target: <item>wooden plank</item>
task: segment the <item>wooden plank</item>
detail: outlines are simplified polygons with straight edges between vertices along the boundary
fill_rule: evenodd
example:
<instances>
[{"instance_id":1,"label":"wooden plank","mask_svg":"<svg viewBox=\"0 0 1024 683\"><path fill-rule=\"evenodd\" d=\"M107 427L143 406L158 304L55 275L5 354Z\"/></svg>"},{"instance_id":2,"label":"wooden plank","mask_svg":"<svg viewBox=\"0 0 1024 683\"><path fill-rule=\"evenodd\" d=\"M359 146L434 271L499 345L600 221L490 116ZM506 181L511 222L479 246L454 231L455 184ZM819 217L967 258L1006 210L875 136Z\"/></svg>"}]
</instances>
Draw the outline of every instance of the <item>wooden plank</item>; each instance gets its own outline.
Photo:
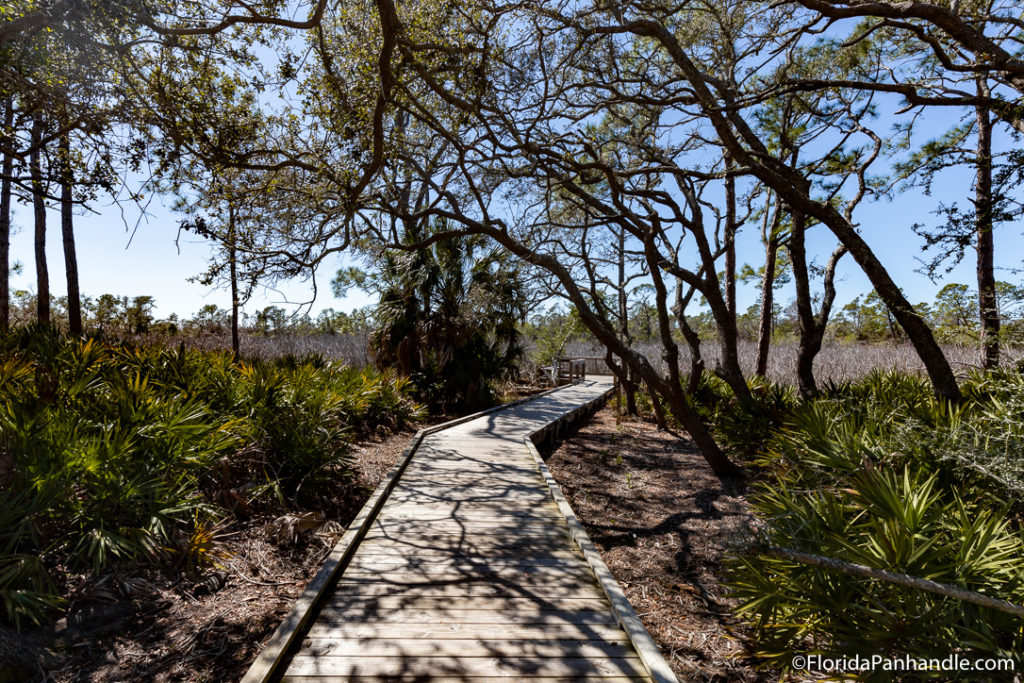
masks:
<instances>
[{"instance_id":1,"label":"wooden plank","mask_svg":"<svg viewBox=\"0 0 1024 683\"><path fill-rule=\"evenodd\" d=\"M547 527L568 528L563 519L557 516L544 515L538 516L498 517L492 512L489 519L476 518L460 519L447 516L432 517L426 516L416 519L393 519L388 516L379 516L374 522L373 527L384 529L394 528L407 529L412 531L457 528L466 530L489 529L505 529L509 532L538 530Z\"/></svg>"},{"instance_id":2,"label":"wooden plank","mask_svg":"<svg viewBox=\"0 0 1024 683\"><path fill-rule=\"evenodd\" d=\"M514 495L520 491L534 491L543 486L543 480L538 477L529 479L488 475L478 475L452 474L448 475L418 476L415 484L400 485L398 492L425 492L433 494L442 491L468 491L478 494Z\"/></svg>"},{"instance_id":3,"label":"wooden plank","mask_svg":"<svg viewBox=\"0 0 1024 683\"><path fill-rule=\"evenodd\" d=\"M523 454L517 443L514 449L503 449L499 452L487 453L480 450L461 452L436 446L431 449L419 452L412 467L419 471L472 471L519 474L537 474L531 459Z\"/></svg>"},{"instance_id":4,"label":"wooden plank","mask_svg":"<svg viewBox=\"0 0 1024 683\"><path fill-rule=\"evenodd\" d=\"M497 657L501 658L530 657L608 658L619 659L637 656L632 647L621 642L610 642L601 640L561 639L544 638L509 640L464 639L378 641L368 642L322 638L311 639L307 638L299 651L302 656L325 657L357 656L370 657L457 657L462 658Z\"/></svg>"},{"instance_id":5,"label":"wooden plank","mask_svg":"<svg viewBox=\"0 0 1024 683\"><path fill-rule=\"evenodd\" d=\"M549 521L508 523L499 521L472 522L468 521L407 521L375 522L370 528L373 535L400 536L410 535L417 538L427 538L452 536L491 537L502 537L528 539L570 537L568 527L558 519Z\"/></svg>"},{"instance_id":6,"label":"wooden plank","mask_svg":"<svg viewBox=\"0 0 1024 683\"><path fill-rule=\"evenodd\" d=\"M566 624L586 629L596 626L613 628L617 625L613 615L600 605L591 610L574 609L566 611L553 609L526 611L477 609L473 608L416 608L374 609L330 603L331 615L317 622L307 633L312 636L320 636L321 630L347 623L355 624L384 625L426 625L471 624L539 627ZM467 600L460 604L471 605L473 600Z\"/></svg>"},{"instance_id":7,"label":"wooden plank","mask_svg":"<svg viewBox=\"0 0 1024 683\"><path fill-rule=\"evenodd\" d=\"M483 459L471 459L462 454L448 459L429 459L425 456L418 458L410 469L411 474L428 476L435 473L447 475L454 474L492 474L496 476L520 476L538 480L539 474L528 459L518 454L513 458L507 455L489 456Z\"/></svg>"},{"instance_id":8,"label":"wooden plank","mask_svg":"<svg viewBox=\"0 0 1024 683\"><path fill-rule=\"evenodd\" d=\"M413 566L405 565L391 566L386 575L389 581L393 581L395 576L401 576L404 581L458 581L462 580L515 582L519 585L531 585L543 582L547 585L555 581L584 583L589 584L594 582L592 572L583 562L573 566L551 566L465 565L461 566L443 565L429 565ZM358 568L349 567L344 575L348 580L380 580L382 573L379 568L364 567Z\"/></svg>"},{"instance_id":9,"label":"wooden plank","mask_svg":"<svg viewBox=\"0 0 1024 683\"><path fill-rule=\"evenodd\" d=\"M469 522L499 522L508 524L555 521L562 522L561 517L551 513L557 510L554 506L541 508L527 507L508 510L497 507L479 507L473 506L460 509L440 510L424 507L418 508L389 508L380 513L377 518L381 523L413 521L429 522L440 521Z\"/></svg>"},{"instance_id":10,"label":"wooden plank","mask_svg":"<svg viewBox=\"0 0 1024 683\"><path fill-rule=\"evenodd\" d=\"M474 542L450 537L446 539L401 539L394 537L381 536L366 540L365 552L372 554L398 554L424 556L435 554L449 554L454 557L484 557L490 554L498 556L518 556L522 557L537 555L550 556L551 553L560 551L577 552L576 546L570 542L564 542L560 539L546 539L543 543L538 540L529 543L523 542L515 543L513 539L505 539L498 537L478 539Z\"/></svg>"},{"instance_id":11,"label":"wooden plank","mask_svg":"<svg viewBox=\"0 0 1024 683\"><path fill-rule=\"evenodd\" d=\"M382 528L393 528L411 524L417 524L425 528L436 526L441 528L460 526L465 529L472 530L489 525L508 529L511 534L516 529L528 529L534 526L554 524L565 528L564 520L560 517L553 517L546 511L536 514L530 514L526 511L516 514L504 514L495 510L468 509L457 513L432 513L426 510L418 514L407 512L397 515L389 511L381 514L378 519Z\"/></svg>"},{"instance_id":12,"label":"wooden plank","mask_svg":"<svg viewBox=\"0 0 1024 683\"><path fill-rule=\"evenodd\" d=\"M414 490L423 487L432 489L449 485L464 487L472 486L483 489L488 488L499 488L506 489L511 486L522 487L535 487L543 484L543 480L538 476L521 474L482 472L460 471L453 470L449 472L434 471L413 473L416 479L416 484L407 487Z\"/></svg>"},{"instance_id":13,"label":"wooden plank","mask_svg":"<svg viewBox=\"0 0 1024 683\"><path fill-rule=\"evenodd\" d=\"M524 482L506 481L502 480L492 483L488 481L481 483L475 480L458 479L454 477L401 483L395 487L393 494L399 499L404 492L418 493L422 492L430 494L443 493L447 496L454 492L470 492L478 495L489 494L496 495L525 494L543 498L539 494L545 493L539 487L542 482L540 479Z\"/></svg>"},{"instance_id":14,"label":"wooden plank","mask_svg":"<svg viewBox=\"0 0 1024 683\"><path fill-rule=\"evenodd\" d=\"M542 588L562 588L571 589L575 587L585 589L599 584L592 575L582 574L561 574L547 573L529 574L512 567L506 571L495 571L484 573L459 572L456 568L433 575L422 576L417 572L400 571L394 575L382 576L378 574L369 573L362 576L349 576L346 572L338 586L358 585L372 591L376 585L397 587L410 590L419 589L426 590L440 587L465 589L470 587L532 590ZM502 574L506 574L510 577L506 580Z\"/></svg>"},{"instance_id":15,"label":"wooden plank","mask_svg":"<svg viewBox=\"0 0 1024 683\"><path fill-rule=\"evenodd\" d=\"M417 468L417 471L407 473L412 477L421 478L427 481L433 481L442 477L461 479L473 479L503 481L507 478L511 480L519 480L531 483L541 482L542 480L537 472L522 471L518 468L497 469L478 466L465 468L454 466L446 467Z\"/></svg>"},{"instance_id":16,"label":"wooden plank","mask_svg":"<svg viewBox=\"0 0 1024 683\"><path fill-rule=\"evenodd\" d=\"M502 557L481 556L476 558L463 556L438 555L423 557L411 557L403 555L370 555L358 553L349 564L347 571L364 570L394 571L402 567L419 568L427 568L439 566L462 567L468 568L479 567L547 567L578 568L584 563L582 555L570 553L560 556L522 557L524 556Z\"/></svg>"},{"instance_id":17,"label":"wooden plank","mask_svg":"<svg viewBox=\"0 0 1024 683\"><path fill-rule=\"evenodd\" d=\"M394 494L394 501L399 503L414 504L433 504L442 499L447 502L460 502L465 504L484 503L499 503L507 498L509 492L484 492L467 490L444 493L437 491L432 494L424 491L415 492L410 491ZM539 505L548 502L549 498L539 493L523 491L516 491L514 505Z\"/></svg>"},{"instance_id":18,"label":"wooden plank","mask_svg":"<svg viewBox=\"0 0 1024 683\"><path fill-rule=\"evenodd\" d=\"M338 585L338 595L345 591L357 591L360 596L411 595L423 597L447 597L451 598L470 597L474 598L491 596L500 597L535 597L539 599L550 597L600 597L602 593L596 584L591 585L574 582L556 582L507 585L499 583L466 581L442 583L401 583L375 582L355 580L345 580Z\"/></svg>"},{"instance_id":19,"label":"wooden plank","mask_svg":"<svg viewBox=\"0 0 1024 683\"><path fill-rule=\"evenodd\" d=\"M486 470L482 468L460 469L454 468L434 468L411 473L409 481L416 480L412 486L434 486L452 484L463 486L476 485L482 487L489 487L513 485L526 486L540 486L543 482L538 473L529 473L514 471L500 471Z\"/></svg>"},{"instance_id":20,"label":"wooden plank","mask_svg":"<svg viewBox=\"0 0 1024 683\"><path fill-rule=\"evenodd\" d=\"M456 658L443 656L437 657L370 657L356 656L326 657L304 656L300 653L292 661L288 670L291 675L380 676L414 675L434 677L438 675L485 676L495 679L519 679L535 676L567 676L594 675L643 676L645 671L638 657L618 658L540 658L528 657Z\"/></svg>"},{"instance_id":21,"label":"wooden plank","mask_svg":"<svg viewBox=\"0 0 1024 683\"><path fill-rule=\"evenodd\" d=\"M499 470L505 467L514 470L528 467L529 461L520 450L518 442L509 442L509 445L498 448L490 448L479 444L475 445L467 443L461 445L444 442L435 445L422 454L418 461L425 466L440 468L448 467L460 462L470 467L488 468L492 470Z\"/></svg>"},{"instance_id":22,"label":"wooden plank","mask_svg":"<svg viewBox=\"0 0 1024 683\"><path fill-rule=\"evenodd\" d=\"M458 502L454 501L436 501L426 504L404 503L392 500L388 506L381 512L382 516L425 515L452 515L452 516L477 514L482 515L500 515L512 517L525 516L539 516L561 518L556 505L549 499L537 504L530 504L513 500L501 501Z\"/></svg>"},{"instance_id":23,"label":"wooden plank","mask_svg":"<svg viewBox=\"0 0 1024 683\"><path fill-rule=\"evenodd\" d=\"M473 552L466 551L454 553L446 551L434 551L424 550L417 553L414 558L423 563L449 563L456 566L460 564L479 564L486 563L490 565L510 564L511 565L527 563L539 565L567 560L576 562L581 556L576 548L564 548L526 554L510 551L499 551L495 553ZM359 554L358 558L368 558L367 562L377 561L385 563L403 562L409 560L409 553L402 548L384 549L376 546L372 551L368 548L366 553Z\"/></svg>"},{"instance_id":24,"label":"wooden plank","mask_svg":"<svg viewBox=\"0 0 1024 683\"><path fill-rule=\"evenodd\" d=\"M572 537L568 528L563 525L556 527L535 526L528 529L512 530L498 526L474 529L476 535L460 540L468 544L484 546L495 546L500 545L519 546L566 541L565 545L571 545ZM421 532L405 535L395 527L385 528L374 526L367 533L366 540L385 539L399 541L407 537L413 544L430 546L435 543L458 543L461 537L468 535L466 528L428 528L424 525Z\"/></svg>"},{"instance_id":25,"label":"wooden plank","mask_svg":"<svg viewBox=\"0 0 1024 683\"><path fill-rule=\"evenodd\" d=\"M638 681L649 681L649 677L604 676L576 675L569 677L526 676L522 678L532 683L632 683ZM289 683L356 683L374 681L378 683L382 680L377 676L296 676L286 675L281 681ZM492 680L489 676L442 676L429 676L430 683L447 683L484 682ZM398 675L385 678L390 683L424 683L424 678L420 675Z\"/></svg>"},{"instance_id":26,"label":"wooden plank","mask_svg":"<svg viewBox=\"0 0 1024 683\"><path fill-rule=\"evenodd\" d=\"M371 642L375 640L463 639L472 638L504 640L550 638L562 639L566 638L599 639L616 642L629 641L628 635L615 623L589 623L577 624L564 622L518 623L455 622L435 623L376 623L340 621L332 624L318 622L309 631L309 638L350 639Z\"/></svg>"},{"instance_id":27,"label":"wooden plank","mask_svg":"<svg viewBox=\"0 0 1024 683\"><path fill-rule=\"evenodd\" d=\"M457 447L446 444L433 446L418 455L416 465L426 470L452 470L458 465L481 471L520 473L524 474L531 473L529 457L523 454L517 442L514 446L497 449L488 449L478 446Z\"/></svg>"},{"instance_id":28,"label":"wooden plank","mask_svg":"<svg viewBox=\"0 0 1024 683\"><path fill-rule=\"evenodd\" d=\"M470 494L478 497L491 496L507 496L511 494L522 495L542 501L546 499L541 494L545 493L541 487L541 480L527 483L510 482L506 483L493 483L464 480L459 481L454 479L448 480L440 479L436 481L427 481L407 482L396 487L395 500L400 500L403 494L445 494L440 500L458 500L459 496Z\"/></svg>"},{"instance_id":29,"label":"wooden plank","mask_svg":"<svg viewBox=\"0 0 1024 683\"><path fill-rule=\"evenodd\" d=\"M531 486L540 480L539 473L533 472L521 471L517 468L499 469L485 467L479 463L471 465L465 468L456 466L453 462L451 466L438 466L422 469L414 473L415 479L411 476L408 481L414 484L428 484L443 481L452 481L456 483L463 479L479 479L485 482L502 482L507 481L512 482L519 480Z\"/></svg>"},{"instance_id":30,"label":"wooden plank","mask_svg":"<svg viewBox=\"0 0 1024 683\"><path fill-rule=\"evenodd\" d=\"M462 625L477 624L517 626L530 625L553 626L563 624L589 628L593 626L616 627L617 623L613 615L605 609L589 610L576 609L564 611L556 610L517 611L464 608L436 609L419 609L389 611L374 619L361 622L372 625L431 624L458 624ZM323 613L308 633L317 635L323 628L358 622L341 609Z\"/></svg>"},{"instance_id":31,"label":"wooden plank","mask_svg":"<svg viewBox=\"0 0 1024 683\"><path fill-rule=\"evenodd\" d=\"M357 608L362 609L377 609L383 611L414 608L425 610L459 609L496 612L513 611L521 614L547 612L570 612L575 611L606 612L610 614L605 599L600 597L582 598L573 597L536 599L524 597L498 597L463 599L397 595L371 597L353 594L345 596L335 595L324 601L339 609Z\"/></svg>"},{"instance_id":32,"label":"wooden plank","mask_svg":"<svg viewBox=\"0 0 1024 683\"><path fill-rule=\"evenodd\" d=\"M499 553L508 554L514 551L521 553L568 549L572 548L571 539L568 534L544 537L510 536L480 536L469 538L461 538L455 535L426 535L416 538L400 538L379 532L367 535L368 548L404 549L406 553L418 553L424 551L434 551L464 554Z\"/></svg>"}]
</instances>

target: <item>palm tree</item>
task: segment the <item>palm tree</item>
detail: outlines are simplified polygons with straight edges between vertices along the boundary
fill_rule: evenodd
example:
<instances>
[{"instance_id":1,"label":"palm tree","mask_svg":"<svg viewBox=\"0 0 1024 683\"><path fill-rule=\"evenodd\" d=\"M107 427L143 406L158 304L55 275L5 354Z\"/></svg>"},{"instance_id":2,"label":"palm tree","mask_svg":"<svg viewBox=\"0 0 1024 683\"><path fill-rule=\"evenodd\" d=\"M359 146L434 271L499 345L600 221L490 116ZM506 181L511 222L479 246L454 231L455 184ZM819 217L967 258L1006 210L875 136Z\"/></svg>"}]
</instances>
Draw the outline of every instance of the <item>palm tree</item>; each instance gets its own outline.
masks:
<instances>
[{"instance_id":1,"label":"palm tree","mask_svg":"<svg viewBox=\"0 0 1024 683\"><path fill-rule=\"evenodd\" d=\"M461 410L474 410L493 402L492 382L513 376L523 352L518 325L527 312L524 279L507 254L489 246L481 236L443 238L423 249L390 249L379 255L381 298L375 314L375 328L370 343L376 363L382 367L392 367L414 379L423 399L432 405ZM422 240L419 229L409 229L404 243L412 245ZM445 232L447 225L442 220L426 227L430 232Z\"/></svg>"}]
</instances>

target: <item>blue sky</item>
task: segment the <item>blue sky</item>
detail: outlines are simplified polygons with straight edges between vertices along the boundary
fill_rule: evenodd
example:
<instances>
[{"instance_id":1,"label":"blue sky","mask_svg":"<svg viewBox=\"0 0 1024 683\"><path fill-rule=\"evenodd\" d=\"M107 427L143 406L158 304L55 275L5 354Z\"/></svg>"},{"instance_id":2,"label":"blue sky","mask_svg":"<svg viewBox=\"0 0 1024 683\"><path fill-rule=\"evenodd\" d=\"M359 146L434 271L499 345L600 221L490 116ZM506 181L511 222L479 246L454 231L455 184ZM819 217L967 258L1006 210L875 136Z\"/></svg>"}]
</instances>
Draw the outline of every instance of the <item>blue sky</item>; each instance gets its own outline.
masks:
<instances>
[{"instance_id":1,"label":"blue sky","mask_svg":"<svg viewBox=\"0 0 1024 683\"><path fill-rule=\"evenodd\" d=\"M187 281L205 269L210 253L209 245L194 235L184 234L176 247L178 217L156 197L132 236L139 217L137 209L105 205L94 206L97 213L76 216L76 235L82 292L93 297L105 293L133 296L143 294L155 297L157 315L164 318L173 312L186 318L208 303L225 308L229 303L229 293ZM940 179L931 198L915 191L898 196L894 202L877 202L863 207L857 214L863 234L912 301L931 300L939 287L917 272L921 241L909 228L915 221L933 224L939 219L931 214L939 197L951 198L965 203L970 192L970 174L949 172ZM12 238L12 260L23 263L22 273L12 278L12 289L34 290L31 211L25 206L16 204L14 215L15 234ZM374 302L373 296L353 289L345 299L334 299L328 284L341 263L340 259L327 263L318 276L319 295L311 310L314 315L325 308L348 311ZM258 291L246 309L251 313L271 304L291 308L287 302L306 302L313 293L309 283L290 282L273 291ZM997 235L996 265L1000 268L1019 268L1024 254L1022 225L1003 225ZM48 255L52 292L57 296L66 290L58 213L48 212ZM870 283L848 255L839 268L837 306L871 290ZM739 245L738 262L759 266L763 261L763 251L753 230L748 230ZM809 233L809 249L823 263L836 242L826 230L819 226ZM943 282L973 283L975 262L973 251ZM754 302L757 292L753 285L740 292L740 310ZM1021 277L1004 271L997 272L997 278L1019 283ZM793 295L787 287L778 299L784 306Z\"/></svg>"},{"instance_id":2,"label":"blue sky","mask_svg":"<svg viewBox=\"0 0 1024 683\"><path fill-rule=\"evenodd\" d=\"M155 297L157 316L189 317L208 303L224 308L230 304L229 293L187 281L205 270L211 252L209 244L192 234L183 234L177 245L179 215L170 210L171 199L157 196L147 207L147 215L140 220L138 208L129 205L123 209L111 203L94 205L93 212L76 216L76 235L82 294L95 297L104 293L126 296L147 295ZM945 171L934 183L932 197L914 189L897 195L894 200L863 204L855 214L863 235L912 302L931 301L942 284L951 282L976 283L974 251L938 285L920 273L921 239L910 229L915 222L936 226L940 219L933 213L940 200L967 208L972 191L972 172L964 168ZM12 289L34 290L31 207L15 204L11 261L23 263L22 273L12 277ZM1021 276L1008 271L1021 267L1024 254L1024 224L1001 225L996 234L996 278L1020 284ZM324 264L318 275L318 297L309 309L314 316L325 308L347 311L376 302L374 296L354 289L343 299L334 299L328 283L343 262L339 257ZM259 290L245 308L250 314L272 304L294 311L313 294L309 282L289 282L273 290ZM837 279L837 308L872 289L869 282L850 256L843 257ZM58 296L66 291L58 214L51 210L48 219L48 256L52 293ZM757 226L750 226L739 236L737 261L759 268L763 263L763 250ZM918 142L936 136L956 122L961 110L932 110L919 128ZM837 242L825 228L817 226L808 233L808 254L823 265ZM742 312L757 299L757 284L748 284L739 291L739 307ZM775 300L785 307L794 296L791 284L778 293ZM995 141L998 149L1010 143L1003 127L997 125Z\"/></svg>"},{"instance_id":3,"label":"blue sky","mask_svg":"<svg viewBox=\"0 0 1024 683\"><path fill-rule=\"evenodd\" d=\"M205 305L213 304L226 309L231 303L227 290L212 288L188 281L189 277L202 273L206 268L211 251L208 243L192 234L183 233L176 247L179 217L157 197L148 208L148 215L139 222L139 210L126 206L124 216L116 205L94 206L98 215L77 215L75 225L81 292L94 297L104 293L129 296L150 295L156 298L156 315L163 318L175 312L181 317L189 317ZM12 261L23 263L22 273L12 277L12 289L35 290L32 214L31 207L16 205L14 211L15 233L12 237ZM312 288L309 283L293 282L282 285L277 291L258 290L246 309L250 314L272 304L289 310L312 297ZM318 277L319 294L312 308L313 315L326 308L346 311L371 303L371 296L353 290L345 299L335 299L330 292L329 283L341 259L328 263ZM66 292L59 214L52 210L48 212L47 249L51 291L56 297Z\"/></svg>"}]
</instances>

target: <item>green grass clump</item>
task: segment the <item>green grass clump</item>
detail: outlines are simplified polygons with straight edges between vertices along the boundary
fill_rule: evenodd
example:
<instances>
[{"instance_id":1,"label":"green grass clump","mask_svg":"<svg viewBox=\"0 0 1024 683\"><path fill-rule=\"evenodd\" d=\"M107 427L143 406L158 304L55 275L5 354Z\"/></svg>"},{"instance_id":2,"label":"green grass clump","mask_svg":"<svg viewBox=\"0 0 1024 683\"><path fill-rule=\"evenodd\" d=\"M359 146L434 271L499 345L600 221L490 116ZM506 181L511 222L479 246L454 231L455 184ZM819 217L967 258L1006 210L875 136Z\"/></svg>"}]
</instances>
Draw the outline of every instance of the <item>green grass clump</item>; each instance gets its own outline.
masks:
<instances>
[{"instance_id":1,"label":"green grass clump","mask_svg":"<svg viewBox=\"0 0 1024 683\"><path fill-rule=\"evenodd\" d=\"M753 626L759 655L785 670L795 654L819 653L832 656L1004 657L1023 663L1024 631L1021 617L932 592L824 568L774 553L770 549L790 550L917 577L1024 605L1024 539L1020 524L1024 455L1024 378L1014 371L973 376L963 386L968 399L957 406L936 397L921 377L877 372L859 381L829 386L818 399L793 405L779 427L771 429L755 459L765 476L750 500L761 524L752 550L734 559L730 577L735 597L740 600L739 611ZM907 674L875 673L877 680L955 679L956 672L938 671Z\"/></svg>"},{"instance_id":2,"label":"green grass clump","mask_svg":"<svg viewBox=\"0 0 1024 683\"><path fill-rule=\"evenodd\" d=\"M792 387L772 382L764 378L752 377L749 382L751 395L754 401L754 406L742 406L724 380L709 372L703 372L690 398L694 407L703 420L713 431L719 444L732 456L742 461L749 461L762 451L773 431L781 427L783 422L797 403L797 394Z\"/></svg>"},{"instance_id":3,"label":"green grass clump","mask_svg":"<svg viewBox=\"0 0 1024 683\"><path fill-rule=\"evenodd\" d=\"M118 562L151 562L175 568L216 556L213 531L229 509L250 514L268 506L300 507L315 503L328 486L343 485L352 477L346 450L352 433L399 428L419 415L421 409L408 398L408 382L392 374L364 371L316 359L275 362L234 362L229 353L104 343L96 339L71 339L47 328L31 327L0 337L0 603L9 622L38 621L61 603L58 577L65 572L98 572Z\"/></svg>"}]
</instances>

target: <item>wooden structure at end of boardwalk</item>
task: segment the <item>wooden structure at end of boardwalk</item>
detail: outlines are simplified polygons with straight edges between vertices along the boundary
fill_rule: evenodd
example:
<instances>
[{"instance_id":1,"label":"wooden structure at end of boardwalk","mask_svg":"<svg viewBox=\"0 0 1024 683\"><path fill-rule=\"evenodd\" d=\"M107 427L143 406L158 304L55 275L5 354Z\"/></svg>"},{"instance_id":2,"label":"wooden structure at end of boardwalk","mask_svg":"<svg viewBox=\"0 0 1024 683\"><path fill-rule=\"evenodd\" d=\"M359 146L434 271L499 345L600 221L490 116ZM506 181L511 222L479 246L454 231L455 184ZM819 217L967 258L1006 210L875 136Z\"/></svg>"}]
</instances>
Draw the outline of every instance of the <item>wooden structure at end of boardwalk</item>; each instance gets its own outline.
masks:
<instances>
[{"instance_id":1,"label":"wooden structure at end of boardwalk","mask_svg":"<svg viewBox=\"0 0 1024 683\"><path fill-rule=\"evenodd\" d=\"M614 389L610 377L595 377L419 432L359 515L246 674L242 682L415 681L641 681L672 682L676 679L562 495L533 444L533 439L600 406Z\"/></svg>"}]
</instances>

